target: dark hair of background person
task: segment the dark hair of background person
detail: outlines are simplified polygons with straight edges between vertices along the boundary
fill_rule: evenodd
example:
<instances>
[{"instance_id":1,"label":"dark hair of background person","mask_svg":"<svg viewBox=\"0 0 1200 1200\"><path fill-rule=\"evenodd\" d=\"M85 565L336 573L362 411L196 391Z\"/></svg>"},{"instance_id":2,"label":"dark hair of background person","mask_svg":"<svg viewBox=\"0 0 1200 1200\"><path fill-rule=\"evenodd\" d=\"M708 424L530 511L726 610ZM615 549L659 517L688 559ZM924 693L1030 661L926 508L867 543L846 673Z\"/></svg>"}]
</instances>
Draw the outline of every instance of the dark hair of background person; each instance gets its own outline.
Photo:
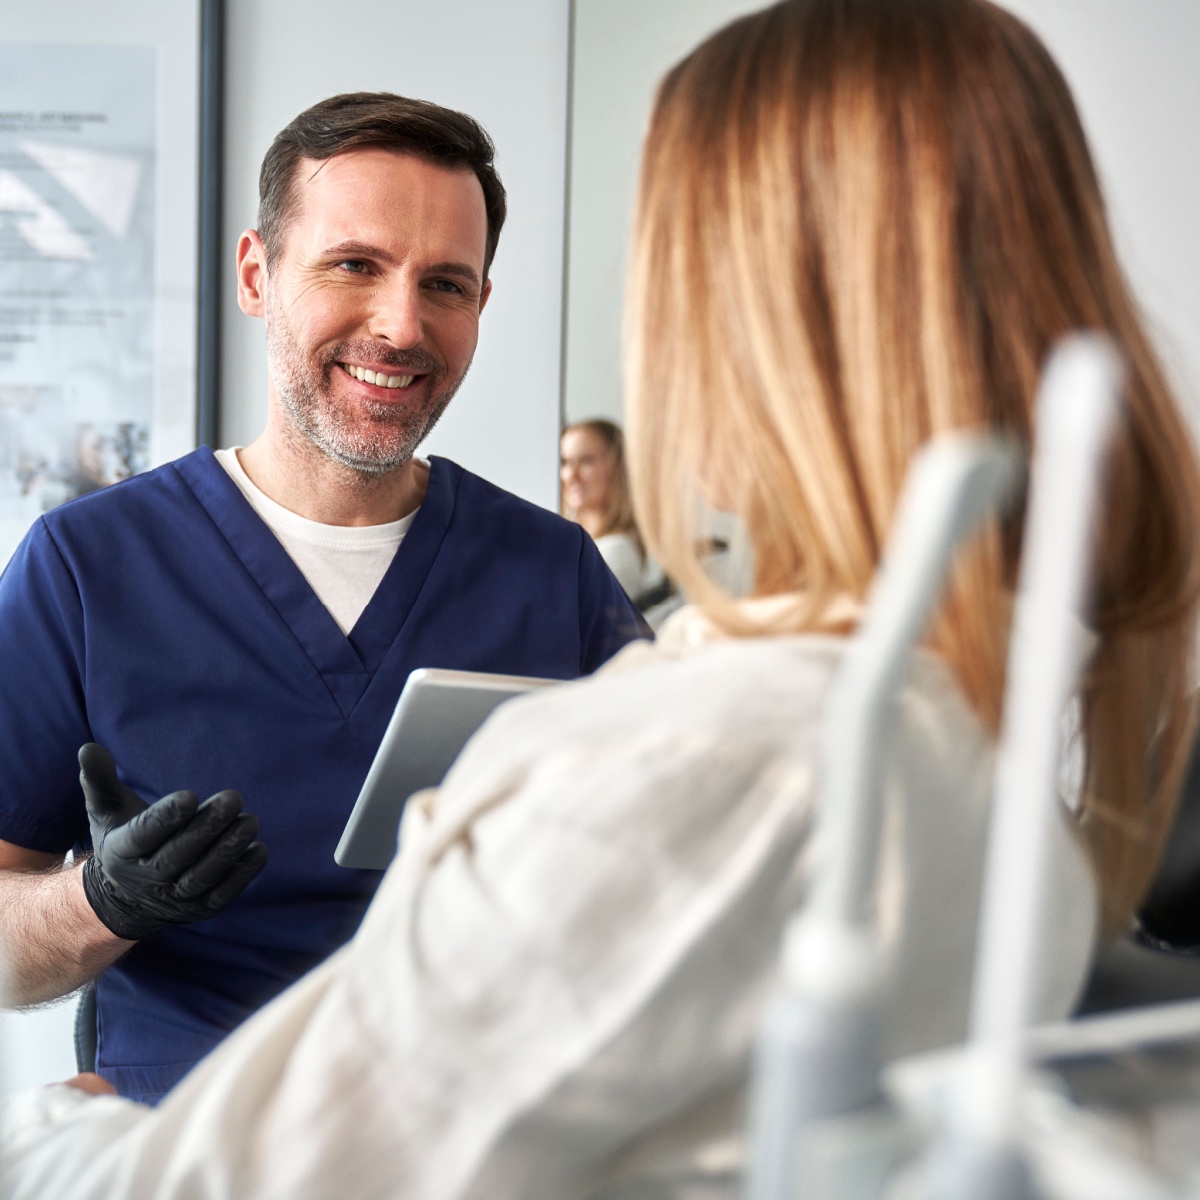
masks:
<instances>
[{"instance_id":1,"label":"dark hair of background person","mask_svg":"<svg viewBox=\"0 0 1200 1200\"><path fill-rule=\"evenodd\" d=\"M573 423L563 430L563 434L576 430L587 430L597 435L603 443L611 465L611 481L605 515L600 536L619 533L630 535L635 539L640 553L644 555L645 551L635 518L626 461L625 436L621 427L612 421L602 418L593 418ZM572 513L564 507L563 515L573 517Z\"/></svg>"},{"instance_id":2,"label":"dark hair of background person","mask_svg":"<svg viewBox=\"0 0 1200 1200\"><path fill-rule=\"evenodd\" d=\"M495 147L485 129L470 116L432 103L384 92L339 94L315 104L294 118L275 138L265 156L260 170L258 230L271 265L282 250L284 234L296 206L295 174L300 159L323 161L351 150L378 147L411 154L427 162L453 169L471 169L482 186L487 218L487 235L483 275L486 281L506 216L506 192L494 166Z\"/></svg>"}]
</instances>

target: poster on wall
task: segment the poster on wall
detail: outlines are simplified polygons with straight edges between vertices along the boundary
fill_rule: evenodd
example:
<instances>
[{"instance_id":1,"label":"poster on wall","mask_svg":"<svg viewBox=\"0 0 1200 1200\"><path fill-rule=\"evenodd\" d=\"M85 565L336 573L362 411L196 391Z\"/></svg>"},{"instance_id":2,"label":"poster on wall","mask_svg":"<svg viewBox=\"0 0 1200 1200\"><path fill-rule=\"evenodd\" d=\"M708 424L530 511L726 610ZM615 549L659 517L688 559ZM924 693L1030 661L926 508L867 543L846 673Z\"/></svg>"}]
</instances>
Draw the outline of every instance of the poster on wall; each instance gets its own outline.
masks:
<instances>
[{"instance_id":1,"label":"poster on wall","mask_svg":"<svg viewBox=\"0 0 1200 1200\"><path fill-rule=\"evenodd\" d=\"M155 52L152 47L0 45L0 562L6 561L34 519L58 504L146 469L155 385Z\"/></svg>"}]
</instances>

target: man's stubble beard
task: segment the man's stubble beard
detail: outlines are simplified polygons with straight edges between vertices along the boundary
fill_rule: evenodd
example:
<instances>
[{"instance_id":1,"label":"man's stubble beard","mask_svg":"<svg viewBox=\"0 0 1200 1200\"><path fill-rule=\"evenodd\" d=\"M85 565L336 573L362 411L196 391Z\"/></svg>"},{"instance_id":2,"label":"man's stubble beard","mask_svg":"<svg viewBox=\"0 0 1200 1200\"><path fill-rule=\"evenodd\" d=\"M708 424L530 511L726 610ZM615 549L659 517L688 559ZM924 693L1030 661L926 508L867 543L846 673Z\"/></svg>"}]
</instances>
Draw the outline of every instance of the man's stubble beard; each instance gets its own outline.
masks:
<instances>
[{"instance_id":1,"label":"man's stubble beard","mask_svg":"<svg viewBox=\"0 0 1200 1200\"><path fill-rule=\"evenodd\" d=\"M409 462L445 410L465 378L466 368L456 380L445 384L446 366L424 350L395 351L366 340L341 342L330 351L326 360L315 366L305 357L277 303L267 300L266 325L268 359L276 387L295 430L329 458L355 471L365 482L374 481ZM339 369L337 362L364 359L397 368L397 373L425 373L431 378L426 399L417 410L404 405L364 403L369 422L351 417L332 392L332 372Z\"/></svg>"}]
</instances>

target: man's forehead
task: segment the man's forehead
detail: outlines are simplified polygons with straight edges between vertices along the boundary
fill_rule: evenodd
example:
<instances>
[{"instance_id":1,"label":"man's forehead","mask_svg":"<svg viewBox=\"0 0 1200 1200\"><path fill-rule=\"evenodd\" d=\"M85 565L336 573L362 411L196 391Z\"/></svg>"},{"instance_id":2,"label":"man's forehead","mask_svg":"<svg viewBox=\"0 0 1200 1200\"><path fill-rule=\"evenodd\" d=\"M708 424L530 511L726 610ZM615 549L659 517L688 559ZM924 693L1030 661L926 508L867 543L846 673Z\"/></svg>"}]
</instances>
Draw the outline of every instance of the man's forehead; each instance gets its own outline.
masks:
<instances>
[{"instance_id":1,"label":"man's forehead","mask_svg":"<svg viewBox=\"0 0 1200 1200\"><path fill-rule=\"evenodd\" d=\"M403 150L372 146L351 149L322 160L300 158L294 178L292 225L324 226L347 222L386 225L396 221L422 221L460 239L478 243L481 256L486 240L487 218L482 186L471 167L440 164Z\"/></svg>"}]
</instances>

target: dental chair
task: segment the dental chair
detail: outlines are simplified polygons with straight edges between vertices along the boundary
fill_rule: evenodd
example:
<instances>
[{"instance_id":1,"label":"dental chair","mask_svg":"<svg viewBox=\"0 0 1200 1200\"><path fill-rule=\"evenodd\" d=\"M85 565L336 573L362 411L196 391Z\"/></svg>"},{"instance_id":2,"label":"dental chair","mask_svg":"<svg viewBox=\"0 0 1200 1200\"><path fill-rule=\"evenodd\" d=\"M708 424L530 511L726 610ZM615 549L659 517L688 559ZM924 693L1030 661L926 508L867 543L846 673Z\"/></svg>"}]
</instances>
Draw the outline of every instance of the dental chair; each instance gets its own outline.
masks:
<instances>
[{"instance_id":1,"label":"dental chair","mask_svg":"<svg viewBox=\"0 0 1200 1200\"><path fill-rule=\"evenodd\" d=\"M1142 907L1136 932L1101 950L1077 1013L1081 1015L1096 1014L1140 1006L1200 998L1200 738L1193 747L1175 820L1154 882Z\"/></svg>"},{"instance_id":2,"label":"dental chair","mask_svg":"<svg viewBox=\"0 0 1200 1200\"><path fill-rule=\"evenodd\" d=\"M1175 950L1200 956L1200 739L1193 747L1174 824L1156 878L1140 914L1141 933L1149 943L1168 946Z\"/></svg>"}]
</instances>

